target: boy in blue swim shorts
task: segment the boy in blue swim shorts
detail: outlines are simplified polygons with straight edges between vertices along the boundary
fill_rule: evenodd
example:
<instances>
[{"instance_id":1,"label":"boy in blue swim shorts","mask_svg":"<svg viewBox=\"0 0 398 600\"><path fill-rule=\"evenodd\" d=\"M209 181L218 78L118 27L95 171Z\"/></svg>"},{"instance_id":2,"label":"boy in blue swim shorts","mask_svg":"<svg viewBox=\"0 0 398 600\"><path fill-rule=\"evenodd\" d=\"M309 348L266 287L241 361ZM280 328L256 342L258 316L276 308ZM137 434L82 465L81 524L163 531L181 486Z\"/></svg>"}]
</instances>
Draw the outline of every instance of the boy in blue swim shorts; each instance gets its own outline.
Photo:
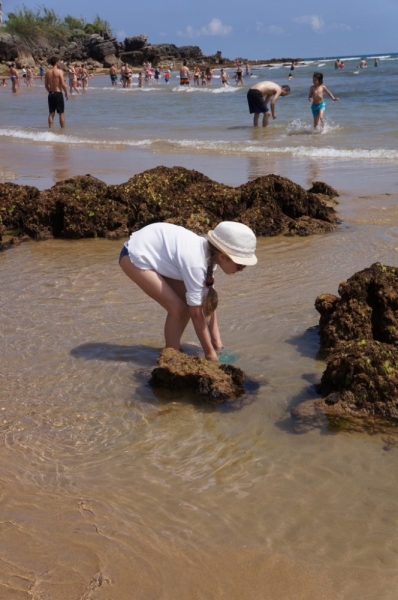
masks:
<instances>
[{"instance_id":1,"label":"boy in blue swim shorts","mask_svg":"<svg viewBox=\"0 0 398 600\"><path fill-rule=\"evenodd\" d=\"M338 101L339 99L333 95L323 83L323 74L319 72L315 72L313 75L313 84L310 88L308 100L312 102L311 107L312 112L314 119L314 129L318 128L317 127L320 122L322 128L324 125L324 113L326 106L323 96L324 92L334 101Z\"/></svg>"}]
</instances>

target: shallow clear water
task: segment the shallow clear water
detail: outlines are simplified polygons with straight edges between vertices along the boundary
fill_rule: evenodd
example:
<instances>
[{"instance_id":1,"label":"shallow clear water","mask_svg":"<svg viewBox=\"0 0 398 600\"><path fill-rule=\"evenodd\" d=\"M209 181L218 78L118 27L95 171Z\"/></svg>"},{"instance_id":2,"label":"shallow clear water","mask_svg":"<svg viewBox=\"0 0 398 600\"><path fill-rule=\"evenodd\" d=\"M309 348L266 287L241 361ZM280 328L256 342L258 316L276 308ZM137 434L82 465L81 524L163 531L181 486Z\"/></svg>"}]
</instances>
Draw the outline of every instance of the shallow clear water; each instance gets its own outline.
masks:
<instances>
[{"instance_id":1,"label":"shallow clear water","mask_svg":"<svg viewBox=\"0 0 398 600\"><path fill-rule=\"evenodd\" d=\"M295 434L288 409L300 400L312 396L325 364L316 360L318 337L310 327L318 323L313 301L322 291L336 292L339 281L377 260L395 265L398 246L397 195L356 199L343 195L338 208L345 222L333 234L305 239L282 238L259 240L259 265L236 276L218 276L221 330L227 349L240 355L236 363L261 385L257 393L244 408L209 407L181 394L155 394L147 384L148 371L154 366L162 341L163 311L152 304L127 280L116 264L121 243L102 240L54 241L26 244L0 255L2 335L0 488L1 496L0 594L2 598L68 599L99 598L133 598L263 598L265 588L273 599L321 598L330 599L395 598L398 581L396 448L389 449L383 439L315 431L302 435ZM183 340L188 351L197 352L195 334L190 329Z\"/></svg>"}]
</instances>

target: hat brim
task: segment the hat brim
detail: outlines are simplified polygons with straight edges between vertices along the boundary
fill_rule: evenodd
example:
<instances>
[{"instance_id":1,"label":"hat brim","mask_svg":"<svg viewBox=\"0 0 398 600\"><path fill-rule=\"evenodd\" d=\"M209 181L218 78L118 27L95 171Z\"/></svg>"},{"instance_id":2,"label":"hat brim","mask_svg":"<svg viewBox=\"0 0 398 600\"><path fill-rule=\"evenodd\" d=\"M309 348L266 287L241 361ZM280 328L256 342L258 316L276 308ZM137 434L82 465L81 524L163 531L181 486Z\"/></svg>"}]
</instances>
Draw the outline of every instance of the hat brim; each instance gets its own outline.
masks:
<instances>
[{"instance_id":1,"label":"hat brim","mask_svg":"<svg viewBox=\"0 0 398 600\"><path fill-rule=\"evenodd\" d=\"M213 234L213 230L210 230L207 235L209 242L214 246L231 259L235 264L247 266L254 266L259 261L254 253L249 257L245 257L239 256L233 254L214 239Z\"/></svg>"}]
</instances>

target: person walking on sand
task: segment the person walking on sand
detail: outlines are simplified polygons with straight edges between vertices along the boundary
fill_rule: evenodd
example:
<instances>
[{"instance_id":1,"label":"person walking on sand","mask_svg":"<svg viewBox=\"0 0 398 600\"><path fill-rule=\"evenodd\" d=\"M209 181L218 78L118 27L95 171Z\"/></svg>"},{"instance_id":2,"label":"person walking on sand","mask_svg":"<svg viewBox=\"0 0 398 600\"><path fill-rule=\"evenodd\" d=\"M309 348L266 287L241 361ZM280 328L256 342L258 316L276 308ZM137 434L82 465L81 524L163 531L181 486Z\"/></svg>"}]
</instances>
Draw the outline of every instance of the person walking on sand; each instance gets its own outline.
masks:
<instances>
[{"instance_id":1,"label":"person walking on sand","mask_svg":"<svg viewBox=\"0 0 398 600\"><path fill-rule=\"evenodd\" d=\"M277 99L281 96L284 97L290 94L290 86L286 85L280 86L272 81L264 81L254 85L248 90L247 97L250 115L254 113L253 123L254 127L258 126L259 117L261 113L264 113L262 125L264 127L268 126L270 111L274 120L277 118L275 107Z\"/></svg>"},{"instance_id":2,"label":"person walking on sand","mask_svg":"<svg viewBox=\"0 0 398 600\"><path fill-rule=\"evenodd\" d=\"M217 265L228 275L243 271L246 266L256 265L257 261L255 254L256 238L252 230L242 223L223 221L208 233L207 239L194 233L183 227L168 223L153 223L132 234L129 241L125 243L120 255L119 264L126 275L144 292L164 308L167 314L164 330L166 347L180 350L182 336L190 318L207 360L218 361L217 351L223 350L217 319L218 296L214 286L213 272Z\"/></svg>"},{"instance_id":3,"label":"person walking on sand","mask_svg":"<svg viewBox=\"0 0 398 600\"><path fill-rule=\"evenodd\" d=\"M12 93L17 93L19 86L19 77L18 72L16 68L15 63L11 63L10 70L10 75L12 86Z\"/></svg>"},{"instance_id":4,"label":"person walking on sand","mask_svg":"<svg viewBox=\"0 0 398 600\"><path fill-rule=\"evenodd\" d=\"M65 128L64 102L64 98L62 92L63 89L66 101L68 98L68 90L63 77L63 71L58 68L59 58L54 56L50 60L50 65L53 67L45 73L45 87L48 92L48 105L49 109L48 124L50 129L52 128L55 112L56 110L59 115L59 120L61 128Z\"/></svg>"},{"instance_id":5,"label":"person walking on sand","mask_svg":"<svg viewBox=\"0 0 398 600\"><path fill-rule=\"evenodd\" d=\"M333 95L323 83L323 74L319 72L315 72L313 75L313 85L310 87L308 100L312 102L311 107L312 112L314 119L314 128L315 130L320 122L322 128L324 125L324 113L326 106L323 95L325 93L334 101L338 101L339 99Z\"/></svg>"}]
</instances>

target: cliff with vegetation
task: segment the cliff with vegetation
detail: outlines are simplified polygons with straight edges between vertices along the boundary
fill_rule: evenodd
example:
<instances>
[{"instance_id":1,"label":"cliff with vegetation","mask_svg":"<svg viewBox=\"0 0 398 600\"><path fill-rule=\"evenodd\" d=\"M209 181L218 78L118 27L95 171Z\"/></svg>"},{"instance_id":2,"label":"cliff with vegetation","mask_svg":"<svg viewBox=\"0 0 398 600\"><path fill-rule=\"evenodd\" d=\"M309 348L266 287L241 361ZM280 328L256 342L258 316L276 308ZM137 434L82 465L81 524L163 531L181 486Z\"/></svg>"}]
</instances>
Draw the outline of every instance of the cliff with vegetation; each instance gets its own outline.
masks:
<instances>
[{"instance_id":1,"label":"cliff with vegetation","mask_svg":"<svg viewBox=\"0 0 398 600\"><path fill-rule=\"evenodd\" d=\"M91 23L69 15L62 19L51 9L43 7L33 10L24 7L16 12L10 13L0 35L0 62L5 63L15 62L19 69L24 65L34 66L41 63L46 64L51 56L57 55L64 62L83 61L95 67L109 67L113 64L119 65L126 63L132 66L141 66L146 60L155 66L161 62L186 60L190 63L199 63L222 64L230 62L222 57L221 52L206 57L198 46L186 46L178 47L173 44L149 44L146 34L142 34L127 38L120 42L113 34L109 23L97 15Z\"/></svg>"}]
</instances>

